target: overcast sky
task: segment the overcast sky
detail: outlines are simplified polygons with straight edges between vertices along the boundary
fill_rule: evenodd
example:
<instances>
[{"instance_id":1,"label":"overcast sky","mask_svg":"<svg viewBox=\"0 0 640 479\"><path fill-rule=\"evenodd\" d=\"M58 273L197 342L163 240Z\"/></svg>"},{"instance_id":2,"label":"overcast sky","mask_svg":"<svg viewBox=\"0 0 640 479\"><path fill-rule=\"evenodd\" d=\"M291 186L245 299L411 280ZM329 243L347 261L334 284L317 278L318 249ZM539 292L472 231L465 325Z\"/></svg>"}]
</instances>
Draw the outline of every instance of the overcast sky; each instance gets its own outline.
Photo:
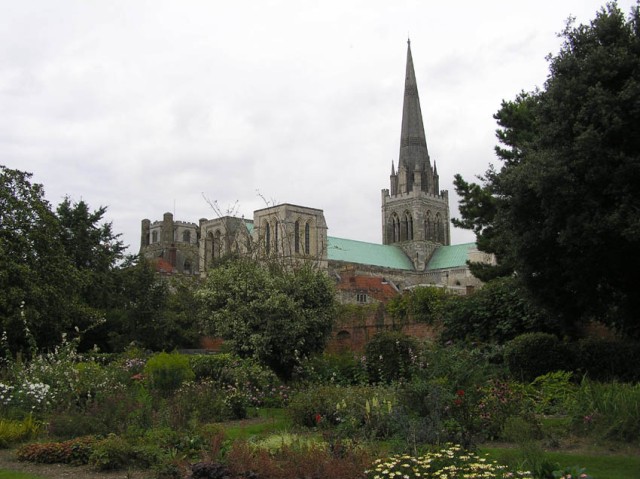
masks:
<instances>
[{"instance_id":1,"label":"overcast sky","mask_svg":"<svg viewBox=\"0 0 640 479\"><path fill-rule=\"evenodd\" d=\"M140 220L159 220L167 210L184 222L217 217L204 197L251 219L254 209L285 202L323 209L331 236L381 243L380 189L389 187L390 163L398 158L407 36L411 44L430 156L437 163L441 188L450 190L451 216L457 216L457 198L451 185L455 172L471 179L494 162L495 122L492 117L503 99L513 99L519 91L542 87L548 73L547 54L557 52L561 41L557 36L570 15L587 24L605 2L590 0L459 0L455 2L389 0L139 1L0 0L0 165L34 173L34 181L44 185L47 198L55 207L66 196L87 202L91 207L108 206L107 218L134 254L140 247ZM470 232L452 229L453 244L474 240ZM620 8L628 14L634 0L619 1Z\"/></svg>"}]
</instances>

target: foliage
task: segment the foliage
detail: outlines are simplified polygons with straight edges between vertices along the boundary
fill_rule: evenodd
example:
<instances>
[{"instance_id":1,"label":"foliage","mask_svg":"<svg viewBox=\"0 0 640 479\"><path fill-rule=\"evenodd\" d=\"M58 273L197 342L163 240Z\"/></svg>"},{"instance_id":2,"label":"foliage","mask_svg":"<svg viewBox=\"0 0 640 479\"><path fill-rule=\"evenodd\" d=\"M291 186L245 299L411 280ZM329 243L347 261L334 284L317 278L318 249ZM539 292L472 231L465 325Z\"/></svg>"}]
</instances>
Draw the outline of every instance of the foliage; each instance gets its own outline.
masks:
<instances>
[{"instance_id":1,"label":"foliage","mask_svg":"<svg viewBox=\"0 0 640 479\"><path fill-rule=\"evenodd\" d=\"M393 319L401 324L406 323L410 320L423 323L432 324L441 319L443 309L450 295L445 289L433 287L416 287L400 295L393 298L387 303L386 308Z\"/></svg>"},{"instance_id":2,"label":"foliage","mask_svg":"<svg viewBox=\"0 0 640 479\"><path fill-rule=\"evenodd\" d=\"M346 351L339 353L329 353L325 352L321 355L315 355L309 358L301 364L300 370L296 374L295 380L307 381L313 384L336 384L345 386L366 384L368 381L368 377L366 369L366 357L357 355L350 351Z\"/></svg>"},{"instance_id":3,"label":"foliage","mask_svg":"<svg viewBox=\"0 0 640 479\"><path fill-rule=\"evenodd\" d=\"M464 339L468 341L493 342L501 344L512 339L521 334L535 331L554 332L558 331L557 323L551 316L535 304L528 292L517 278L513 277L496 278L487 283L480 289L465 297L458 297L448 302L444 309L442 324L443 328L440 338L444 341Z\"/></svg>"},{"instance_id":4,"label":"foliage","mask_svg":"<svg viewBox=\"0 0 640 479\"><path fill-rule=\"evenodd\" d=\"M77 294L79 279L71 259L62 253L63 249L61 240L62 228L45 198L43 186L30 182L31 174L6 168L0 164L0 329L5 332L12 353L21 352L33 355L30 335L41 348L51 346L59 340L63 332L72 330L79 302Z\"/></svg>"},{"instance_id":5,"label":"foliage","mask_svg":"<svg viewBox=\"0 0 640 479\"><path fill-rule=\"evenodd\" d=\"M574 426L579 431L601 438L632 442L640 440L640 384L601 383L585 379L581 382L570 412Z\"/></svg>"},{"instance_id":6,"label":"foliage","mask_svg":"<svg viewBox=\"0 0 640 479\"><path fill-rule=\"evenodd\" d=\"M586 473L586 469L578 466L574 466L570 467L566 467L561 470L553 471L553 479L571 479L575 478L586 479L594 479Z\"/></svg>"},{"instance_id":7,"label":"foliage","mask_svg":"<svg viewBox=\"0 0 640 479\"><path fill-rule=\"evenodd\" d=\"M147 360L144 370L145 375L148 377L151 388L159 391L163 394L167 395L180 387L184 382L193 380L195 376L190 366L188 357L177 353L167 353L163 352L154 355Z\"/></svg>"},{"instance_id":8,"label":"foliage","mask_svg":"<svg viewBox=\"0 0 640 479\"><path fill-rule=\"evenodd\" d=\"M248 259L238 259L233 261L228 261L210 271L198 294L204 312L206 324L209 330L231 341L235 352L242 357L252 357L271 368L280 376L286 379L291 377L295 367L299 365L301 360L313 353L322 350L331 331L334 315L334 296L332 284L324 273L305 265L292 271L275 265L264 265Z\"/></svg>"},{"instance_id":9,"label":"foliage","mask_svg":"<svg viewBox=\"0 0 640 479\"><path fill-rule=\"evenodd\" d=\"M60 442L38 443L28 444L19 448L16 453L17 460L40 463L59 463L79 465L82 464L87 464L97 442L94 437L87 436L73 439L68 441Z\"/></svg>"},{"instance_id":10,"label":"foliage","mask_svg":"<svg viewBox=\"0 0 640 479\"><path fill-rule=\"evenodd\" d=\"M575 383L572 381L573 373L566 371L554 371L537 377L534 381L527 386L526 391L527 395L532 399L535 411L538 414L550 415L555 414L565 414L571 409L574 396L577 388Z\"/></svg>"},{"instance_id":11,"label":"foliage","mask_svg":"<svg viewBox=\"0 0 640 479\"><path fill-rule=\"evenodd\" d=\"M226 456L226 461L231 472L231 477L241 477L267 479L327 478L358 479L362 477L362 472L370 461L368 454L360 449L344 447L335 452L325 448L297 448L283 447L271 453L266 450L254 447L250 444L245 442L235 442Z\"/></svg>"},{"instance_id":12,"label":"foliage","mask_svg":"<svg viewBox=\"0 0 640 479\"><path fill-rule=\"evenodd\" d=\"M587 321L596 317L630 334L640 334L637 318L640 299L635 290L635 273L639 268L640 225L637 213L640 191L635 186L640 180L640 109L635 107L640 96L640 14L634 6L628 20L613 2L603 8L589 25L574 26L570 20L561 36L565 40L558 54L549 57L550 73L543 90L519 94L514 101L505 101L495 116L499 125L497 154L502 163L500 168L491 167L481 179L482 184L467 183L458 174L455 181L456 190L461 197L461 219L454 224L475 230L480 250L496 254L503 274L515 271L535 298L549 310L559 315L567 332L572 333L574 320Z\"/></svg>"},{"instance_id":13,"label":"foliage","mask_svg":"<svg viewBox=\"0 0 640 479\"><path fill-rule=\"evenodd\" d=\"M489 479L516 478L529 478L533 476L527 471L508 471L506 467L464 449L460 445L450 444L446 447L419 457L407 455L397 455L374 461L370 468L365 472L367 479L390 479L394 477L431 479L453 477L481 477Z\"/></svg>"},{"instance_id":14,"label":"foliage","mask_svg":"<svg viewBox=\"0 0 640 479\"><path fill-rule=\"evenodd\" d=\"M366 345L366 365L369 381L373 383L383 382L388 383L398 380L411 378L412 369L417 360L418 345L414 338L412 338L400 332L389 331L376 334Z\"/></svg>"},{"instance_id":15,"label":"foliage","mask_svg":"<svg viewBox=\"0 0 640 479\"><path fill-rule=\"evenodd\" d=\"M148 467L157 462L158 458L157 450L136 446L123 437L115 435L111 435L99 441L93 446L93 450L87 462L95 469L104 471L125 469L133 466L144 467Z\"/></svg>"},{"instance_id":16,"label":"foliage","mask_svg":"<svg viewBox=\"0 0 640 479\"><path fill-rule=\"evenodd\" d=\"M23 441L35 438L40 434L43 428L41 423L35 420L31 414L20 420L16 420L0 419L0 449L9 447L13 444Z\"/></svg>"},{"instance_id":17,"label":"foliage","mask_svg":"<svg viewBox=\"0 0 640 479\"><path fill-rule=\"evenodd\" d=\"M636 341L613 339L584 338L578 341L575 350L577 358L576 365L579 373L586 375L592 380L603 381L619 380L632 382L640 380L640 342Z\"/></svg>"},{"instance_id":18,"label":"foliage","mask_svg":"<svg viewBox=\"0 0 640 479\"><path fill-rule=\"evenodd\" d=\"M504 353L505 362L514 378L527 382L531 382L537 377L557 370L571 370L573 366L573 361L569 353L567 346L560 342L556 336L546 333L527 333L519 336L507 343Z\"/></svg>"}]
</instances>

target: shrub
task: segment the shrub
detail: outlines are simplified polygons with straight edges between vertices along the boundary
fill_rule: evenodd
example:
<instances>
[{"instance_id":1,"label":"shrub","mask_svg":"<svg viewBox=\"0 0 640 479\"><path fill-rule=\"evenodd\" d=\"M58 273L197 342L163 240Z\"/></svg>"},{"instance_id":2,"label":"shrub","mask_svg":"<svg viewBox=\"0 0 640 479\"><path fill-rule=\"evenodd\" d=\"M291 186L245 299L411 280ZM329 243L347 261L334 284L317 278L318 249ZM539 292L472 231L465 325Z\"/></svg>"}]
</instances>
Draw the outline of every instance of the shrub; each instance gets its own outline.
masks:
<instances>
[{"instance_id":1,"label":"shrub","mask_svg":"<svg viewBox=\"0 0 640 479\"><path fill-rule=\"evenodd\" d=\"M98 470L119 470L134 467L142 467L147 468L158 462L161 454L159 449L155 447L147 447L134 445L121 436L111 434L106 438L95 443L93 450L88 461L91 466Z\"/></svg>"},{"instance_id":2,"label":"shrub","mask_svg":"<svg viewBox=\"0 0 640 479\"><path fill-rule=\"evenodd\" d=\"M558 370L571 370L572 366L569 351L565 345L559 341L556 336L546 333L528 333L519 336L507 343L504 353L505 361L512 376L516 379L527 382L531 382L537 377Z\"/></svg>"},{"instance_id":3,"label":"shrub","mask_svg":"<svg viewBox=\"0 0 640 479\"><path fill-rule=\"evenodd\" d=\"M417 359L418 346L416 340L400 332L389 331L376 334L366 345L366 363L367 371L370 382L375 383L381 382L388 383L402 379L407 379L411 377L413 367Z\"/></svg>"},{"instance_id":4,"label":"shrub","mask_svg":"<svg viewBox=\"0 0 640 479\"><path fill-rule=\"evenodd\" d=\"M226 373L228 372L230 368L239 358L229 353L211 354L204 355L202 354L189 356L189 363L195 375L195 380L210 379L224 383L233 382L233 378L228 377Z\"/></svg>"},{"instance_id":5,"label":"shrub","mask_svg":"<svg viewBox=\"0 0 640 479\"><path fill-rule=\"evenodd\" d=\"M19 448L16 453L17 460L40 463L61 463L78 465L83 464L87 464L96 444L96 439L89 436L62 442L36 443L26 445Z\"/></svg>"},{"instance_id":6,"label":"shrub","mask_svg":"<svg viewBox=\"0 0 640 479\"><path fill-rule=\"evenodd\" d=\"M176 353L169 354L164 352L152 356L147 362L144 369L145 374L149 379L151 387L164 395L167 395L179 388L185 381L193 380L195 375L189 363L189 357Z\"/></svg>"},{"instance_id":7,"label":"shrub","mask_svg":"<svg viewBox=\"0 0 640 479\"><path fill-rule=\"evenodd\" d=\"M639 381L640 377L640 343L615 339L586 338L579 341L577 345L577 359L578 371L593 380L608 381L614 380L625 381Z\"/></svg>"},{"instance_id":8,"label":"shrub","mask_svg":"<svg viewBox=\"0 0 640 479\"><path fill-rule=\"evenodd\" d=\"M345 386L366 384L368 380L365 364L361 357L355 355L351 352L333 353L326 353L310 358L302 363L300 371L296 378L316 384L336 384Z\"/></svg>"},{"instance_id":9,"label":"shrub","mask_svg":"<svg viewBox=\"0 0 640 479\"><path fill-rule=\"evenodd\" d=\"M357 436L363 436L369 438L387 438L397 432L401 424L397 419L398 407L395 390L390 388L376 387L362 387L318 386L308 388L294 395L288 408L288 412L291 416L293 424L306 427L316 427L322 429L336 429L346 437Z\"/></svg>"},{"instance_id":10,"label":"shrub","mask_svg":"<svg viewBox=\"0 0 640 479\"><path fill-rule=\"evenodd\" d=\"M565 371L554 371L538 377L527 387L527 395L532 399L534 407L536 413L548 415L555 414L566 414L570 408L577 388L575 384L572 380L573 373Z\"/></svg>"}]
</instances>

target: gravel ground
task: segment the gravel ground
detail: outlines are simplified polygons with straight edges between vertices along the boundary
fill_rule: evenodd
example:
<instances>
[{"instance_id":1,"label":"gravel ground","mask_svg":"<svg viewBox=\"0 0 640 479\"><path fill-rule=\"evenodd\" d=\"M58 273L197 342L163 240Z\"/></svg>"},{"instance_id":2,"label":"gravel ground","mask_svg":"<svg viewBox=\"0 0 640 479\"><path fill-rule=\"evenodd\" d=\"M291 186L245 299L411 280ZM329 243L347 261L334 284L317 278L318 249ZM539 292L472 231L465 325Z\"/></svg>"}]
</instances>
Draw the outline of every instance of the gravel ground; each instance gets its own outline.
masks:
<instances>
[{"instance_id":1,"label":"gravel ground","mask_svg":"<svg viewBox=\"0 0 640 479\"><path fill-rule=\"evenodd\" d=\"M146 479L152 477L150 471L126 471L104 472L98 472L86 466L72 466L56 464L37 464L26 462L20 462L15 457L15 450L7 449L0 449L0 469L30 473L48 479L67 479L71 478L76 479Z\"/></svg>"}]
</instances>

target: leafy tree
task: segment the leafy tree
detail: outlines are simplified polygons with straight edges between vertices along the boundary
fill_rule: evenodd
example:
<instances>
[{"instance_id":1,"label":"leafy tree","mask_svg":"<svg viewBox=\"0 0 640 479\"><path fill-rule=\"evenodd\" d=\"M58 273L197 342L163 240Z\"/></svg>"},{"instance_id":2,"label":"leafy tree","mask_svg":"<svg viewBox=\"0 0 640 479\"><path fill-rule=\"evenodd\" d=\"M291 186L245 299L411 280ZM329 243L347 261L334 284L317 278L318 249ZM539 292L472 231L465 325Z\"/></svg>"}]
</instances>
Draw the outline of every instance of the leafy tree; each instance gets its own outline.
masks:
<instances>
[{"instance_id":1,"label":"leafy tree","mask_svg":"<svg viewBox=\"0 0 640 479\"><path fill-rule=\"evenodd\" d=\"M444 308L442 323L443 328L441 334L441 341L460 340L499 343L504 343L523 333L541 331L553 333L558 331L559 327L555 318L540 308L531 298L529 292L525 289L517 278L507 277L493 280L487 283L480 289L468 296L455 298L448 302Z\"/></svg>"},{"instance_id":2,"label":"leafy tree","mask_svg":"<svg viewBox=\"0 0 640 479\"><path fill-rule=\"evenodd\" d=\"M144 348L156 351L170 351L177 348L191 348L195 346L200 335L197 326L195 299L195 285L188 278L169 278L158 276L151 262L139 257L134 257L117 270L114 299L118 304L107 311L105 324L93 332L96 339L102 338L102 342L97 342L101 349L118 351L124 349L132 343Z\"/></svg>"},{"instance_id":3,"label":"leafy tree","mask_svg":"<svg viewBox=\"0 0 640 479\"><path fill-rule=\"evenodd\" d=\"M120 235L113 232L111 223L103 222L106 207L102 207L92 212L84 201L73 203L67 196L57 208L57 215L61 228L61 240L65 254L76 268L79 281L79 296L82 306L76 313L76 321L81 330L86 330L103 320L105 310L117 303L114 296L115 271L123 256L125 245L118 239ZM90 342L91 337L84 338Z\"/></svg>"},{"instance_id":4,"label":"leafy tree","mask_svg":"<svg viewBox=\"0 0 640 479\"><path fill-rule=\"evenodd\" d=\"M62 333L72 329L78 304L77 290L79 279L73 264L65 254L61 239L61 227L44 196L43 186L31 182L31 174L0 165L0 328L7 332L9 344L14 351L27 349L29 334L25 335L25 326L29 329L38 346L45 348L59 343Z\"/></svg>"},{"instance_id":5,"label":"leafy tree","mask_svg":"<svg viewBox=\"0 0 640 479\"><path fill-rule=\"evenodd\" d=\"M325 274L308 266L292 270L273 265L264 265L249 259L237 259L222 263L210 272L198 293L204 312L205 327L210 333L219 335L230 341L234 350L242 357L253 357L285 379L289 378L297 364L312 353L322 350L331 331L335 312L333 285Z\"/></svg>"},{"instance_id":6,"label":"leafy tree","mask_svg":"<svg viewBox=\"0 0 640 479\"><path fill-rule=\"evenodd\" d=\"M550 73L543 90L519 94L514 101L505 101L495 117L500 127L497 136L502 145L495 148L502 165L499 169L491 167L480 179L481 184L469 183L457 175L455 185L462 198L461 217L455 224L475 230L480 250L496 253L501 271L473 270L485 278L515 272L536 299L551 311L559 314L569 331L574 322L596 318L614 325L631 334L639 335L638 312L640 308L640 296L636 292L635 276L640 269L640 214L640 84L640 16L638 7L634 7L628 20L613 2L604 7L589 25L574 26L570 20L562 34L564 42L559 54L549 57Z\"/></svg>"}]
</instances>

